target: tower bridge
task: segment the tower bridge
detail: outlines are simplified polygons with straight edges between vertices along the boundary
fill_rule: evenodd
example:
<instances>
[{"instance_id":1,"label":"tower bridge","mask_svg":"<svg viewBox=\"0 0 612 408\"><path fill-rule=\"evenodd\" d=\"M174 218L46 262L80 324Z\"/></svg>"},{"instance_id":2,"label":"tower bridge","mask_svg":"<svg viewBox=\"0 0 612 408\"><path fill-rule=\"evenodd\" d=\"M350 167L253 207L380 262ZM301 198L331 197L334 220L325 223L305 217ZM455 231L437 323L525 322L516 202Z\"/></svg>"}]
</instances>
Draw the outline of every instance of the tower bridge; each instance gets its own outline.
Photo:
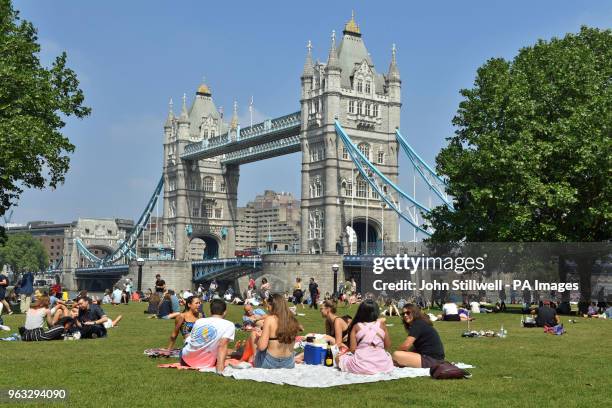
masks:
<instances>
[{"instance_id":1,"label":"tower bridge","mask_svg":"<svg viewBox=\"0 0 612 408\"><path fill-rule=\"evenodd\" d=\"M300 81L301 93L298 111L241 128L236 101L229 123L215 105L211 88L205 82L199 86L190 104L184 94L179 115L175 115L172 102L163 128L163 173L158 190L163 184L163 207L162 228L163 246L172 250L176 267L171 274L182 274L181 286L187 287L186 282L222 278L238 279L246 273L266 274L285 269L294 276L317 276L324 289L331 289L331 281L326 281L333 263L345 264L344 275L358 267L361 256L384 251L385 243L399 242L400 219L408 222L421 237L431 233L421 216L430 209L399 188L399 153L404 152L418 175L443 203L453 207L445 192L445 183L414 151L400 133L401 80L396 58L396 48L392 47L388 69L378 70L366 46L360 29L353 16L345 25L338 42L333 31L326 62L313 62L312 46L309 41ZM241 165L301 151L301 229L298 252L294 254L266 254L254 261L236 259L237 201ZM204 241L204 259L191 263L189 247L195 239ZM165 273L150 261L147 278L155 272ZM133 231L137 238L142 229ZM134 242L131 235L125 241ZM191 266L186 273L184 264Z\"/></svg>"}]
</instances>

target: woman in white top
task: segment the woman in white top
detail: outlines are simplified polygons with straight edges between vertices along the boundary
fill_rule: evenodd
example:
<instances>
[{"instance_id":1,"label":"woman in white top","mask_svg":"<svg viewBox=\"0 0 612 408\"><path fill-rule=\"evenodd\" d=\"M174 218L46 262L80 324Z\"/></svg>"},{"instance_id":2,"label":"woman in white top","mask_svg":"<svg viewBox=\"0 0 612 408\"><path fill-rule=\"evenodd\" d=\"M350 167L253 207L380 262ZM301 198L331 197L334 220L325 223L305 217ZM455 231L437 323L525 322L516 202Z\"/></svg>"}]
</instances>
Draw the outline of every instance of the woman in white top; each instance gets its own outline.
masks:
<instances>
[{"instance_id":1,"label":"woman in white top","mask_svg":"<svg viewBox=\"0 0 612 408\"><path fill-rule=\"evenodd\" d=\"M49 309L50 300L48 296L40 296L30 307L26 313L26 319L24 327L20 328L20 334L23 341L38 341L59 339L65 330L64 325L55 326L61 317L69 316L69 311L64 305L58 304L53 308ZM45 320L49 330L44 330Z\"/></svg>"}]
</instances>

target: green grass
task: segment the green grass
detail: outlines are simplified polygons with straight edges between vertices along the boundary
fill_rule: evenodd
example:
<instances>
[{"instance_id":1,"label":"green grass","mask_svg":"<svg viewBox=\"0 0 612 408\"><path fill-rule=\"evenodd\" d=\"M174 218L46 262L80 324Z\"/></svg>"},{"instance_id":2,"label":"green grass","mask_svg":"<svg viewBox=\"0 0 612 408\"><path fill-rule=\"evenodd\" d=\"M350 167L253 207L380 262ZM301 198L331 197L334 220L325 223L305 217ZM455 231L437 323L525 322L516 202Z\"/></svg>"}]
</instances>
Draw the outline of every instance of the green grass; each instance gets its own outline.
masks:
<instances>
[{"instance_id":1,"label":"green grass","mask_svg":"<svg viewBox=\"0 0 612 408\"><path fill-rule=\"evenodd\" d=\"M519 326L520 316L515 314L479 315L471 328L498 330L503 323L508 332L508 338L461 338L460 334L466 327L465 323L439 322L435 324L443 340L448 360L475 364L471 380L437 381L427 378L420 378L319 389L308 389L236 380L198 372L156 368L157 363L169 361L146 358L142 353L145 348L166 346L172 325L170 321L147 319L143 312L145 304L131 304L127 306L105 307L110 317L123 313L124 318L119 327L110 329L107 339L66 342L0 342L0 389L15 388L64 388L70 392L67 406L131 406L286 407L293 406L329 407L396 406L451 407L610 406L609 390L612 385L612 360L610 349L612 334L612 320L578 319L578 324L567 324L568 317L562 318L569 333L562 336L545 335L540 328L524 329ZM306 310L306 316L299 318L308 331L323 331L323 322L318 312ZM388 319L393 346L398 346L405 336L399 317ZM5 316L5 323L15 329L24 322L23 315ZM240 307L230 307L229 319L238 321L241 313ZM244 333L238 333L239 340L245 338ZM346 309L340 307L339 313L344 314Z\"/></svg>"}]
</instances>

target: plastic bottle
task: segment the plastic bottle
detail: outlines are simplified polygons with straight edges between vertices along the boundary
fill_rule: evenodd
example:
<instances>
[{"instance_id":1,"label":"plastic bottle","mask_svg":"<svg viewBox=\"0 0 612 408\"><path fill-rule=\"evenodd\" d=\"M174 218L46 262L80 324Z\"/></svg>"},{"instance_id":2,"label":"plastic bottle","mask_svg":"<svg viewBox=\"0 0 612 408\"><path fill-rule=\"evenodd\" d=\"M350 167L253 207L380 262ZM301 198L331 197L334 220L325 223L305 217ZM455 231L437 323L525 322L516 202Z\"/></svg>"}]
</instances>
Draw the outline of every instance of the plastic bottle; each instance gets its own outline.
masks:
<instances>
[{"instance_id":1,"label":"plastic bottle","mask_svg":"<svg viewBox=\"0 0 612 408\"><path fill-rule=\"evenodd\" d=\"M500 329L499 336L499 337L504 338L506 337L506 333L507 333L505 329L504 328L503 323Z\"/></svg>"}]
</instances>

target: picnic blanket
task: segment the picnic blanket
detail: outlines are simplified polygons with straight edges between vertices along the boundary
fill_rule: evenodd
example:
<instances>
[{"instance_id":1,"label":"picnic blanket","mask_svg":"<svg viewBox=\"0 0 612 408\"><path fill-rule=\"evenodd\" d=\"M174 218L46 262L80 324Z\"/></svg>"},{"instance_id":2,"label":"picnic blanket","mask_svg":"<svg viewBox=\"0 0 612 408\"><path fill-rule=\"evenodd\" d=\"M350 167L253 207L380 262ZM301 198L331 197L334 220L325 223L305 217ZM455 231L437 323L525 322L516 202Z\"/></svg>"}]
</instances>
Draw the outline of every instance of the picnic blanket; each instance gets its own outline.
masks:
<instances>
[{"instance_id":1,"label":"picnic blanket","mask_svg":"<svg viewBox=\"0 0 612 408\"><path fill-rule=\"evenodd\" d=\"M280 385L284 384L308 388L323 388L344 385L394 380L405 378L426 377L430 376L428 368L396 368L389 374L362 375L343 372L335 368L330 368L318 365L297 364L294 369L267 369L255 368L237 369L230 366L226 367L223 373L224 376L242 380L251 380L259 382L266 382ZM473 366L462 363L456 363L457 367L462 369L473 368ZM200 372L213 372L214 368L209 369L201 369Z\"/></svg>"}]
</instances>

